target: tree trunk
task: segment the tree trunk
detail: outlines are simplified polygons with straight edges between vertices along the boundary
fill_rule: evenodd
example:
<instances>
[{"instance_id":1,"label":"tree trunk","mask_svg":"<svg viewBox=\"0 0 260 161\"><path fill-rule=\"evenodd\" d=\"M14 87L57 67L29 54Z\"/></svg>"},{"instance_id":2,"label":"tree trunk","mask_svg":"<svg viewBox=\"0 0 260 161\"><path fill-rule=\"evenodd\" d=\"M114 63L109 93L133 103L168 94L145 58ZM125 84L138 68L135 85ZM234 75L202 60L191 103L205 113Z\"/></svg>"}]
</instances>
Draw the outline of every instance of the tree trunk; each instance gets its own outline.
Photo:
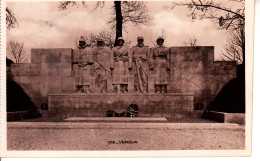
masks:
<instances>
[{"instance_id":1,"label":"tree trunk","mask_svg":"<svg viewBox=\"0 0 260 161\"><path fill-rule=\"evenodd\" d=\"M243 59L243 63L241 64L245 65L245 33L244 28L242 29L241 30L242 44L242 49Z\"/></svg>"},{"instance_id":2,"label":"tree trunk","mask_svg":"<svg viewBox=\"0 0 260 161\"><path fill-rule=\"evenodd\" d=\"M116 40L120 37L122 37L122 30L123 18L121 8L121 1L114 1L115 6L113 7L115 7L116 19L116 37L115 41L114 46L117 46L118 45Z\"/></svg>"}]
</instances>

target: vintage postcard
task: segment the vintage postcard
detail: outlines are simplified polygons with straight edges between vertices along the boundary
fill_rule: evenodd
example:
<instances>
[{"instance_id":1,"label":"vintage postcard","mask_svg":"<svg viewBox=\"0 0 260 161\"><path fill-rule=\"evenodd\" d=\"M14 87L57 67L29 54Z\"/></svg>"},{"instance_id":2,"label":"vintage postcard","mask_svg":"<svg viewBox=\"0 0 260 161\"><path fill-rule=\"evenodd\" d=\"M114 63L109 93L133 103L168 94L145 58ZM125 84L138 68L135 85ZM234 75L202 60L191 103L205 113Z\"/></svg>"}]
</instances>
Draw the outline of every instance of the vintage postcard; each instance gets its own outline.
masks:
<instances>
[{"instance_id":1,"label":"vintage postcard","mask_svg":"<svg viewBox=\"0 0 260 161\"><path fill-rule=\"evenodd\" d=\"M252 105L254 1L236 0L196 0L148 1L55 1L43 0L37 1L3 0L1 4L1 116L0 151L1 157L177 157L200 156L251 156Z\"/></svg>"}]
</instances>

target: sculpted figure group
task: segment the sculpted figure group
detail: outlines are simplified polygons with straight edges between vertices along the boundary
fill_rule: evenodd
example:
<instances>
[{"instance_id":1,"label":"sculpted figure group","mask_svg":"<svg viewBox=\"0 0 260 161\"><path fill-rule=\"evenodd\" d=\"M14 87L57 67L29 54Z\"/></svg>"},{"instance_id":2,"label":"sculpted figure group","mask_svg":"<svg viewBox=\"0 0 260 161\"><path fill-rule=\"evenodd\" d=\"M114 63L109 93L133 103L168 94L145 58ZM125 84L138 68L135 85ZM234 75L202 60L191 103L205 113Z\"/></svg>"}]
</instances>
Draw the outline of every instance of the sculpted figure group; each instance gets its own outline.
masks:
<instances>
[{"instance_id":1,"label":"sculpted figure group","mask_svg":"<svg viewBox=\"0 0 260 161\"><path fill-rule=\"evenodd\" d=\"M152 82L154 85L152 93L163 93L167 92L167 85L169 85L169 77L170 65L169 48L163 45L164 41L162 37L157 37L157 46L150 48L144 45L144 38L140 35L137 39L137 44L131 48L124 44L124 40L121 36L117 40L118 46L111 49L105 45L105 41L101 38L97 39L97 45L92 48L86 42L82 36L80 40L78 48L75 53L73 65L75 78L76 92L90 93L91 89L103 93L107 93L108 83L112 83L114 92L119 93L127 93L129 83L134 83L134 91L140 93L147 93L149 80L154 75ZM129 79L130 73L134 73L134 80ZM108 82L109 78L111 78L112 82ZM91 87L91 84L95 84L95 87Z\"/></svg>"}]
</instances>

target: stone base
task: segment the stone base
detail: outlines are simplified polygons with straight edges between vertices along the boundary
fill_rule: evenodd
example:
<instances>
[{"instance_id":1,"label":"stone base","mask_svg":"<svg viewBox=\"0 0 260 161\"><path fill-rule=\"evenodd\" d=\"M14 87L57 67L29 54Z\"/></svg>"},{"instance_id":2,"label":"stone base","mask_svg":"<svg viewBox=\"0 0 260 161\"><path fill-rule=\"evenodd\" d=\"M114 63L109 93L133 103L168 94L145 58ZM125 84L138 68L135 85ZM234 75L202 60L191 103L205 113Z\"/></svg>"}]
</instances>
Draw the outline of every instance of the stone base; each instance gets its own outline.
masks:
<instances>
[{"instance_id":1,"label":"stone base","mask_svg":"<svg viewBox=\"0 0 260 161\"><path fill-rule=\"evenodd\" d=\"M124 111L127 112L127 109L130 104L137 104L139 108L138 117L172 117L182 115L188 112L193 111L193 94L183 93L152 94L112 94L110 93L108 94L50 94L48 98L49 110L49 115L54 115L61 114L67 115L68 118L73 116L80 117L106 117L107 110L112 110L118 113L120 113Z\"/></svg>"},{"instance_id":2,"label":"stone base","mask_svg":"<svg viewBox=\"0 0 260 161\"><path fill-rule=\"evenodd\" d=\"M213 120L219 122L226 123L230 123L245 124L245 114L243 113L229 113L221 112L211 111L207 113L208 119Z\"/></svg>"},{"instance_id":3,"label":"stone base","mask_svg":"<svg viewBox=\"0 0 260 161\"><path fill-rule=\"evenodd\" d=\"M16 121L26 119L28 119L29 113L28 111L19 111L15 112L7 112L7 119L8 123L10 121Z\"/></svg>"},{"instance_id":4,"label":"stone base","mask_svg":"<svg viewBox=\"0 0 260 161\"><path fill-rule=\"evenodd\" d=\"M147 117L115 117L69 117L71 118L64 119L64 121L71 122L167 122L167 119L163 117L155 117L151 118Z\"/></svg>"}]
</instances>

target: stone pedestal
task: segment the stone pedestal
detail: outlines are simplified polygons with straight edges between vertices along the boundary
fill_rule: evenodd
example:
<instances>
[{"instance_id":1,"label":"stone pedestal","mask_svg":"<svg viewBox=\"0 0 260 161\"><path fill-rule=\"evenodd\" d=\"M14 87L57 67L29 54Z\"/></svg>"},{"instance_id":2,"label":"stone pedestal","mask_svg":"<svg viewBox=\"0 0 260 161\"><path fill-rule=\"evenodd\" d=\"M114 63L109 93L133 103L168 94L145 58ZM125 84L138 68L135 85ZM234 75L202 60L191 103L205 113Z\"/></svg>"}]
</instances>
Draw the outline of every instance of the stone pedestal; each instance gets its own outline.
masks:
<instances>
[{"instance_id":1,"label":"stone pedestal","mask_svg":"<svg viewBox=\"0 0 260 161\"><path fill-rule=\"evenodd\" d=\"M119 94L121 95L115 94L50 94L48 98L49 109L50 113L57 114L65 114L69 116L86 117L105 117L108 110L112 110L119 113L127 110L128 106L131 104L137 104L139 108L139 112L138 116L143 117L173 117L179 115L185 114L187 112L193 111L193 94L185 93L168 93L166 94Z\"/></svg>"}]
</instances>

